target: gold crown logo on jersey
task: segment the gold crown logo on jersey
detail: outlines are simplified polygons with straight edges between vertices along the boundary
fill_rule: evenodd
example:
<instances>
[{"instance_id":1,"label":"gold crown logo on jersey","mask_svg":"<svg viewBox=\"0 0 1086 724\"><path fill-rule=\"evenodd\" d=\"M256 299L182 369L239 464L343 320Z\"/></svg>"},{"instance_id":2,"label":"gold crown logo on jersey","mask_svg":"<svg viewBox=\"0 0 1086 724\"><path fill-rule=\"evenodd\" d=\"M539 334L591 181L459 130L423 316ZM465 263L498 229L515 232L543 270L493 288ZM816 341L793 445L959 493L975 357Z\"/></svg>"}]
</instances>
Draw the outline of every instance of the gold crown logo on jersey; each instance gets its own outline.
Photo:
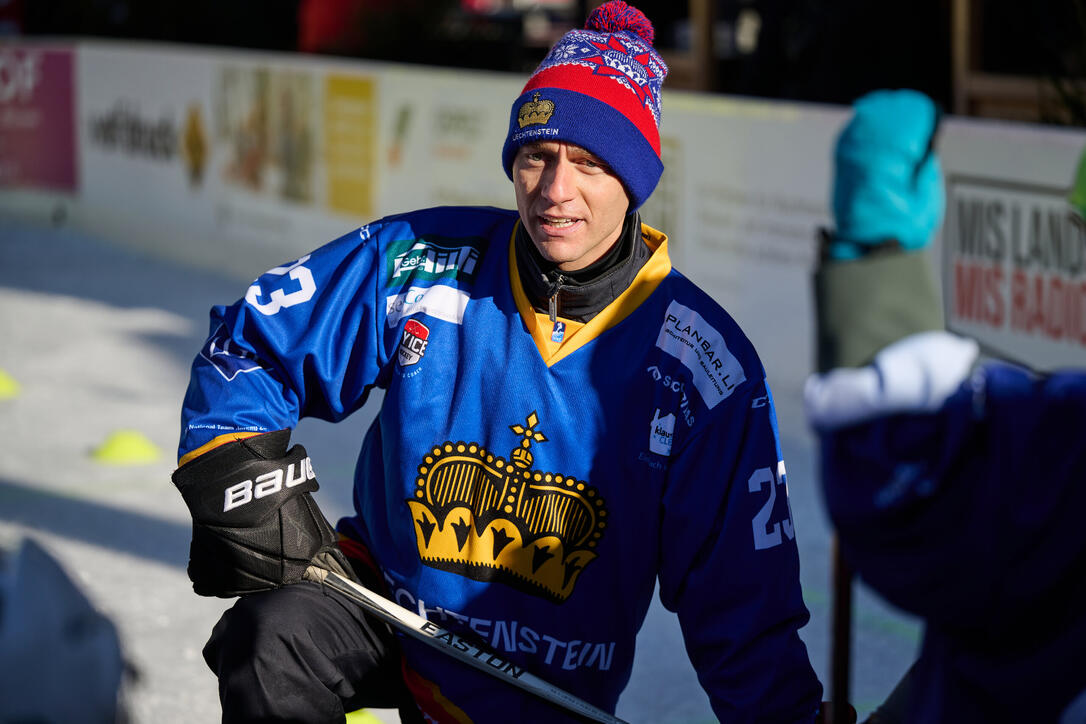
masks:
<instances>
[{"instance_id":1,"label":"gold crown logo on jersey","mask_svg":"<svg viewBox=\"0 0 1086 724\"><path fill-rule=\"evenodd\" d=\"M586 482L566 475L533 470L531 445L548 441L538 429L538 415L533 411L522 425L509 426L522 439L506 459L494 455L475 442L446 442L431 449L418 466L415 497L407 500L415 526L418 552L424 564L481 581L498 581L559 603L569 597L581 572L598 555L594 551L606 527L607 509L597 490Z\"/></svg>"},{"instance_id":2,"label":"gold crown logo on jersey","mask_svg":"<svg viewBox=\"0 0 1086 724\"><path fill-rule=\"evenodd\" d=\"M539 100L540 96L539 92L533 93L533 99L522 104L518 112L518 122L520 129L528 125L541 124L545 124L548 122L555 110L555 104L549 100Z\"/></svg>"}]
</instances>

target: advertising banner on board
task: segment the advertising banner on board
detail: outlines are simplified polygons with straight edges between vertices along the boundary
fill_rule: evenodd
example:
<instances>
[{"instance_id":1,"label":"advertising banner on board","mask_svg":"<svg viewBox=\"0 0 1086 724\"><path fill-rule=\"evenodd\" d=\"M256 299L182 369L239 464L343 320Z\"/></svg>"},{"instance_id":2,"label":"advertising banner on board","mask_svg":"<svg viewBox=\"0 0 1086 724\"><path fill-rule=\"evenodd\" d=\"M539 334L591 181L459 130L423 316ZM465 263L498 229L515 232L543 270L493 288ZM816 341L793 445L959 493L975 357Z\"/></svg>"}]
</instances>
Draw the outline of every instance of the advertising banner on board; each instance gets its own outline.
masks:
<instances>
[{"instance_id":1,"label":"advertising banner on board","mask_svg":"<svg viewBox=\"0 0 1086 724\"><path fill-rule=\"evenodd\" d=\"M230 271L268 269L380 216L441 204L514 205L513 189L499 162L511 104L525 79L518 75L382 64L310 56L84 41L75 49L13 44L0 52L0 187L79 191L77 210L89 228ZM849 115L848 107L778 102L671 91L665 98L660 131L665 171L656 192L641 210L643 221L665 232L674 263L726 307L752 338L777 385L799 389L813 358L811 277L816 261L816 230L831 223L832 144ZM1086 248L1080 210L1068 202L1086 134L1072 129L951 117L942 125L938 145L947 179L947 215L932 257L942 280L948 328L978 339L988 351L1044 369L1082 363L1086 349ZM767 317L777 320L770 328L752 321Z\"/></svg>"},{"instance_id":2,"label":"advertising banner on board","mask_svg":"<svg viewBox=\"0 0 1086 724\"><path fill-rule=\"evenodd\" d=\"M944 141L949 161L947 175L947 214L943 229L941 262L947 325L952 330L979 340L986 352L1045 371L1073 365L1086 366L1086 228L1081 211L1072 204L1076 163L1084 139L1065 130L1015 125L973 127L973 134L965 135L968 122L961 122ZM988 138L984 153L962 154L959 147ZM1031 163L1015 163L1024 150Z\"/></svg>"},{"instance_id":3,"label":"advertising banner on board","mask_svg":"<svg viewBox=\"0 0 1086 724\"><path fill-rule=\"evenodd\" d=\"M65 192L76 191L78 184L78 155L74 113L75 91L75 54L72 48L22 45L0 47L0 189L40 189Z\"/></svg>"}]
</instances>

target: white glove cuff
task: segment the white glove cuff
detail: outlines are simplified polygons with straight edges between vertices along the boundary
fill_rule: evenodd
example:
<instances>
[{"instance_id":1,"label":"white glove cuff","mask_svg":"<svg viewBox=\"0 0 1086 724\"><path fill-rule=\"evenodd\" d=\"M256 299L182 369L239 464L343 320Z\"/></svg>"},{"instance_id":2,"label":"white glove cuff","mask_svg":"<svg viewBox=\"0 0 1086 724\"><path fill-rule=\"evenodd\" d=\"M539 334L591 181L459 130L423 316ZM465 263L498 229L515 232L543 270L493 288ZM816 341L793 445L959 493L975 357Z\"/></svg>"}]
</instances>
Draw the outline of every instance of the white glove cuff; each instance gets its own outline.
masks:
<instances>
[{"instance_id":1,"label":"white glove cuff","mask_svg":"<svg viewBox=\"0 0 1086 724\"><path fill-rule=\"evenodd\" d=\"M808 421L815 430L830 430L865 421L878 416L904 412L923 412L937 410L967 377L979 354L979 348L976 341L941 331L913 334L886 347L876 355L871 365L861 368L843 368L807 378L804 389L804 400Z\"/></svg>"}]
</instances>

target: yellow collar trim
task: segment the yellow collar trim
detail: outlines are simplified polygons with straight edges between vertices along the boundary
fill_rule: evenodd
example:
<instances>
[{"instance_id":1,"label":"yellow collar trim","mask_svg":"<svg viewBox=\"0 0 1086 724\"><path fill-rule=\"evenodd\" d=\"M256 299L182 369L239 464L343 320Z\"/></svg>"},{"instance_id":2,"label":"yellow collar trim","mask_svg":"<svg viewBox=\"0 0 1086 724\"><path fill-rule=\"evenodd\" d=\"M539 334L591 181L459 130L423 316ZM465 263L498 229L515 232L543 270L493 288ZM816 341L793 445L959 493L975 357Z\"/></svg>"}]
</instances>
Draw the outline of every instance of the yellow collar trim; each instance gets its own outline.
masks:
<instances>
[{"instance_id":1,"label":"yellow collar trim","mask_svg":"<svg viewBox=\"0 0 1086 724\"><path fill-rule=\"evenodd\" d=\"M643 223L641 227L642 237L653 253L626 290L574 334L569 337L552 353L547 352L554 344L549 342L549 332L540 325L521 283L516 262L514 246L518 221L510 238L509 253L510 280L514 299L521 317L531 335L544 362L550 367L598 337L605 331L619 324L646 300L670 272L672 268L667 249L667 235Z\"/></svg>"}]
</instances>

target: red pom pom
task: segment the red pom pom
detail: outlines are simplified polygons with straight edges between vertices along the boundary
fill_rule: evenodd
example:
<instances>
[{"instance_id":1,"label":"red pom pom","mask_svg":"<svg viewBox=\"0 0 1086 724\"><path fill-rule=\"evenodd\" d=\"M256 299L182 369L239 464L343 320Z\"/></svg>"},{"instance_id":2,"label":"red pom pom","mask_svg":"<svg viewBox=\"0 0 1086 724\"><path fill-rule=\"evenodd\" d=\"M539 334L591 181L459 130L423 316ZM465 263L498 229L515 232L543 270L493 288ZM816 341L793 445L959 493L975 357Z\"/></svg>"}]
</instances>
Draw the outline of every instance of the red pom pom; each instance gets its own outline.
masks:
<instances>
[{"instance_id":1,"label":"red pom pom","mask_svg":"<svg viewBox=\"0 0 1086 724\"><path fill-rule=\"evenodd\" d=\"M654 28L644 13L621 0L610 0L592 11L586 23L586 29L607 33L626 32L635 34L651 45L654 40Z\"/></svg>"}]
</instances>

